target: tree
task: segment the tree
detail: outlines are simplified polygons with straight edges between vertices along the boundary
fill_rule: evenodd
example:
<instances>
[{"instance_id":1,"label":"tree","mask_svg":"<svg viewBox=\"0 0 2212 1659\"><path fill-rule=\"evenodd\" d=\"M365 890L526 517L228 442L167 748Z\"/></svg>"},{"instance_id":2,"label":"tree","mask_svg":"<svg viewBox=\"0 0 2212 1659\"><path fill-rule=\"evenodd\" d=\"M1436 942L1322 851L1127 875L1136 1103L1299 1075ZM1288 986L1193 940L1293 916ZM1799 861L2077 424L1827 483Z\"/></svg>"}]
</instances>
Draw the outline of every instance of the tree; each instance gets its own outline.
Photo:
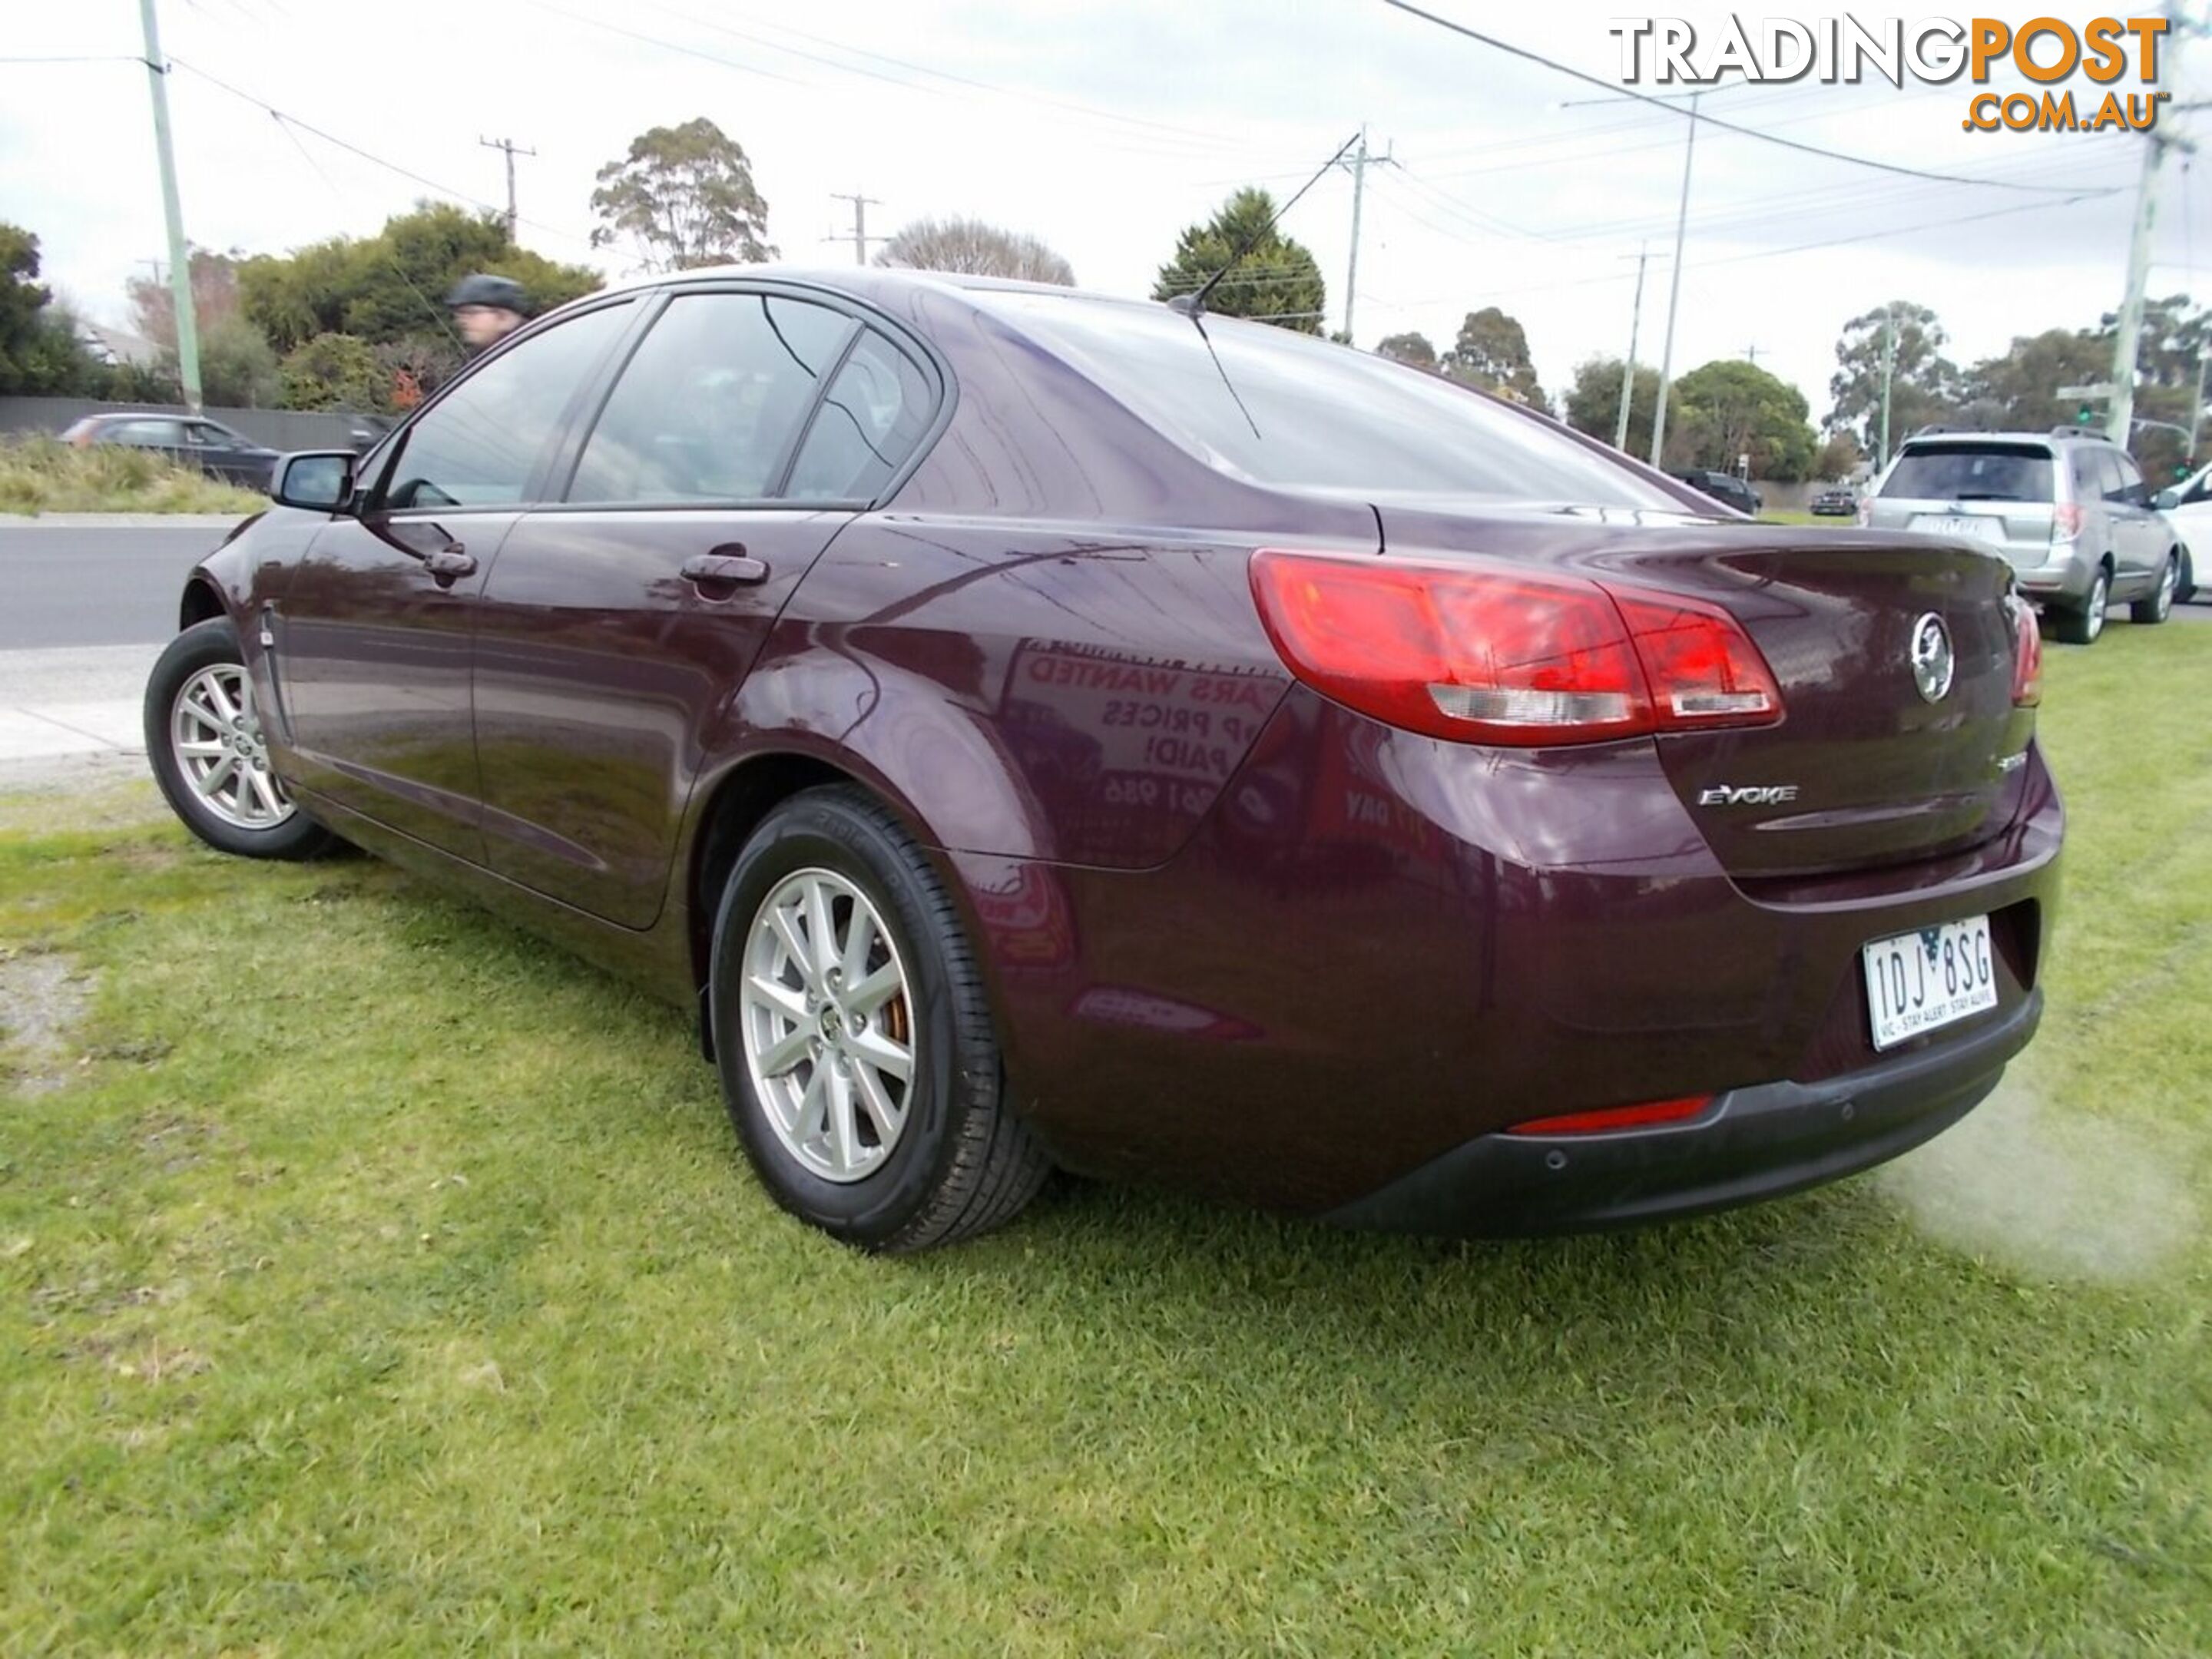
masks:
<instances>
[{"instance_id":1,"label":"tree","mask_svg":"<svg viewBox=\"0 0 2212 1659\"><path fill-rule=\"evenodd\" d=\"M1454 345L1443 359L1446 372L1457 380L1490 390L1511 400L1549 413L1548 403L1537 380L1524 330L1517 320L1494 306L1466 315Z\"/></svg>"},{"instance_id":2,"label":"tree","mask_svg":"<svg viewBox=\"0 0 2212 1659\"><path fill-rule=\"evenodd\" d=\"M1837 481L1848 479L1861 465L1864 458L1856 442L1847 434L1838 433L1827 437L1816 454L1811 474L1814 479Z\"/></svg>"},{"instance_id":3,"label":"tree","mask_svg":"<svg viewBox=\"0 0 2212 1659\"><path fill-rule=\"evenodd\" d=\"M1806 398L1795 386L1743 360L1715 360L1680 377L1673 389L1678 405L1679 430L1688 464L1723 471L1736 471L1740 458L1748 454L1750 477L1786 482L1805 479L1812 471L1817 450Z\"/></svg>"},{"instance_id":4,"label":"tree","mask_svg":"<svg viewBox=\"0 0 2212 1659\"><path fill-rule=\"evenodd\" d=\"M1612 444L1618 429L1623 372L1621 359L1599 356L1584 362L1577 367L1574 381L1564 398L1565 419L1574 428ZM1655 368L1639 364L1634 375L1626 453L1639 458L1649 455L1660 377Z\"/></svg>"},{"instance_id":5,"label":"tree","mask_svg":"<svg viewBox=\"0 0 2212 1659\"><path fill-rule=\"evenodd\" d=\"M51 289L37 282L40 264L39 238L21 228L0 222L0 393L79 395L100 390L106 377L103 368L78 338L76 322L65 307L55 305Z\"/></svg>"},{"instance_id":6,"label":"tree","mask_svg":"<svg viewBox=\"0 0 2212 1659\"><path fill-rule=\"evenodd\" d=\"M1978 363L1964 376L1960 423L1984 429L2045 430L2055 425L2073 423L2081 405L2078 399L2058 398L2060 386L2100 383L2109 379L2112 356L2112 334L2053 328L2033 337L2015 337L2005 355ZM1893 439L1899 434L1893 412Z\"/></svg>"},{"instance_id":7,"label":"tree","mask_svg":"<svg viewBox=\"0 0 2212 1659\"><path fill-rule=\"evenodd\" d=\"M224 253L194 246L189 252L187 262L197 326L204 332L240 313L238 269L245 256L240 249ZM173 355L177 343L173 291L168 279L149 275L129 277L125 284L131 331Z\"/></svg>"},{"instance_id":8,"label":"tree","mask_svg":"<svg viewBox=\"0 0 2212 1659\"><path fill-rule=\"evenodd\" d=\"M419 390L431 390L459 366L463 356L443 300L459 277L476 270L506 275L522 283L533 309L541 312L599 288L601 278L588 268L556 263L513 245L498 215L471 213L449 204L422 203L409 214L394 217L373 238L332 238L284 255L252 257L237 268L240 312L285 356L325 333L352 336L412 368ZM393 378L387 374L383 392L370 407L380 410L397 407Z\"/></svg>"},{"instance_id":9,"label":"tree","mask_svg":"<svg viewBox=\"0 0 2212 1659\"><path fill-rule=\"evenodd\" d=\"M1874 453L1879 443L1886 315L1894 317L1895 332L1891 377L1891 448L1918 426L1950 421L1963 399L1959 369L1942 354L1948 337L1932 309L1902 301L1871 309L1848 321L1835 350L1838 367L1829 385L1833 405L1826 424L1830 432L1850 432L1866 452Z\"/></svg>"},{"instance_id":10,"label":"tree","mask_svg":"<svg viewBox=\"0 0 2212 1659\"><path fill-rule=\"evenodd\" d=\"M591 204L605 223L592 232L592 245L605 247L626 236L638 251L642 269L653 271L773 259L777 251L765 241L768 207L755 188L749 161L740 145L702 116L680 126L653 128L634 139L625 157L599 168Z\"/></svg>"},{"instance_id":11,"label":"tree","mask_svg":"<svg viewBox=\"0 0 2212 1659\"><path fill-rule=\"evenodd\" d=\"M390 406L391 380L369 343L351 336L328 332L310 339L286 356L281 366L283 406L296 410L343 410L383 411Z\"/></svg>"},{"instance_id":12,"label":"tree","mask_svg":"<svg viewBox=\"0 0 2212 1659\"><path fill-rule=\"evenodd\" d=\"M927 218L912 221L891 237L876 258L876 264L1009 278L1073 287L1077 279L1070 263L1035 236L1006 230L977 219L956 217L941 221Z\"/></svg>"},{"instance_id":13,"label":"tree","mask_svg":"<svg viewBox=\"0 0 2212 1659\"><path fill-rule=\"evenodd\" d=\"M1419 332L1406 332L1385 337L1375 348L1376 354L1402 362L1429 369L1437 368L1438 362L1437 355L1431 343Z\"/></svg>"},{"instance_id":14,"label":"tree","mask_svg":"<svg viewBox=\"0 0 2212 1659\"><path fill-rule=\"evenodd\" d=\"M1321 335L1326 307L1325 285L1312 252L1271 226L1278 210L1266 190L1247 187L1235 192L1210 222L1189 226L1179 236L1174 258L1158 270L1152 296L1157 301L1195 292L1231 261L1249 240L1251 245L1206 298L1208 310L1267 321L1297 331Z\"/></svg>"}]
</instances>

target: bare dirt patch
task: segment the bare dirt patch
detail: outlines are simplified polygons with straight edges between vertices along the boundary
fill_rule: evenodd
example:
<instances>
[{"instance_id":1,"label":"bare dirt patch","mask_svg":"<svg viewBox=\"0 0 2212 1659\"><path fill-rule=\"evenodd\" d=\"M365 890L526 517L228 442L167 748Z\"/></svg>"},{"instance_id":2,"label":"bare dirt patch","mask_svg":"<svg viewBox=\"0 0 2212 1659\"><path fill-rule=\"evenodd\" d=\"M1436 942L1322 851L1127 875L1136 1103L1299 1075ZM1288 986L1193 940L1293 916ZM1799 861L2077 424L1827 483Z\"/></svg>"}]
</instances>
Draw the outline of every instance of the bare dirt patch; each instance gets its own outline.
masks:
<instances>
[{"instance_id":1,"label":"bare dirt patch","mask_svg":"<svg viewBox=\"0 0 2212 1659\"><path fill-rule=\"evenodd\" d=\"M61 1087L69 1076L71 1049L69 1034L84 1016L93 989L93 980L69 956L58 952L17 952L0 955L0 1064L15 1091L33 1095Z\"/></svg>"}]
</instances>

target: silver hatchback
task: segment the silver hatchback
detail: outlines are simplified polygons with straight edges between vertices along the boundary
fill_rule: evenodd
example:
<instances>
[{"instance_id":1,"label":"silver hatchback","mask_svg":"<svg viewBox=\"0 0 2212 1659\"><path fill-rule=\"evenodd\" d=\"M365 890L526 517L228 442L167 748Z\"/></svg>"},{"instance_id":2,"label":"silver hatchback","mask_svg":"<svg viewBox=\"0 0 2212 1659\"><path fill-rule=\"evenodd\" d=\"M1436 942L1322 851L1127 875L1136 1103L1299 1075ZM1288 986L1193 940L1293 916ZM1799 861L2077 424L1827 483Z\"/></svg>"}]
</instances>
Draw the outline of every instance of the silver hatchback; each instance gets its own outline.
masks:
<instances>
[{"instance_id":1,"label":"silver hatchback","mask_svg":"<svg viewBox=\"0 0 2212 1659\"><path fill-rule=\"evenodd\" d=\"M1862 508L1862 521L1870 526L1969 538L2008 561L2020 592L2040 605L2051 631L2063 641L2087 645L2100 635L2109 605L2125 600L2136 623L2164 623L2172 609L2182 562L2180 539L2154 507L2142 477L2126 451L2100 437L2064 432L2047 434L1948 433L1908 439Z\"/></svg>"}]
</instances>

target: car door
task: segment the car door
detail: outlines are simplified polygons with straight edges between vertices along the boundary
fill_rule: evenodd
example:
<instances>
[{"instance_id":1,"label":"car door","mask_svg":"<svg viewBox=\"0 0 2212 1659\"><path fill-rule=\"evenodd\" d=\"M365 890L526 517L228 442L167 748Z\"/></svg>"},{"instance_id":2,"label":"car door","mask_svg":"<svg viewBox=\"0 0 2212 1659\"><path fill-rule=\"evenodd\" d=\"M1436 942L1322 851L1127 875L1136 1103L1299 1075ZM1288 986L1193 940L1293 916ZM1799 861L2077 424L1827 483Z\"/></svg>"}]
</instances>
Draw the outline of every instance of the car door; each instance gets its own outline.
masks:
<instances>
[{"instance_id":1,"label":"car door","mask_svg":"<svg viewBox=\"0 0 2212 1659\"><path fill-rule=\"evenodd\" d=\"M2116 572L2114 586L2116 597L2139 591L2149 585L2154 569L2166 550L2163 532L2149 506L2148 489L2131 457L2116 447L2104 451L2104 475L2106 482L2108 509L2113 516Z\"/></svg>"},{"instance_id":2,"label":"car door","mask_svg":"<svg viewBox=\"0 0 2212 1659\"><path fill-rule=\"evenodd\" d=\"M480 607L475 674L476 726L489 864L521 884L626 927L650 926L663 903L677 826L699 765L701 732L736 692L782 607L823 549L905 462L933 416L940 386L926 358L823 296L730 284L672 295L642 336L587 431L580 431L563 501L528 513L502 545Z\"/></svg>"},{"instance_id":3,"label":"car door","mask_svg":"<svg viewBox=\"0 0 2212 1659\"><path fill-rule=\"evenodd\" d=\"M126 447L154 451L172 460L185 459L182 421L173 417L148 416L115 422L101 434L106 441Z\"/></svg>"},{"instance_id":4,"label":"car door","mask_svg":"<svg viewBox=\"0 0 2212 1659\"><path fill-rule=\"evenodd\" d=\"M204 420L187 420L182 422L185 453L202 471L210 476L244 484L258 485L267 483L268 456L226 428Z\"/></svg>"},{"instance_id":5,"label":"car door","mask_svg":"<svg viewBox=\"0 0 2212 1659\"><path fill-rule=\"evenodd\" d=\"M561 430L639 309L627 298L542 325L487 358L427 406L381 453L351 512L321 526L263 626L269 638L284 774L291 784L453 854L482 861L481 810L470 704L470 629L492 557L526 504L538 497Z\"/></svg>"}]
</instances>

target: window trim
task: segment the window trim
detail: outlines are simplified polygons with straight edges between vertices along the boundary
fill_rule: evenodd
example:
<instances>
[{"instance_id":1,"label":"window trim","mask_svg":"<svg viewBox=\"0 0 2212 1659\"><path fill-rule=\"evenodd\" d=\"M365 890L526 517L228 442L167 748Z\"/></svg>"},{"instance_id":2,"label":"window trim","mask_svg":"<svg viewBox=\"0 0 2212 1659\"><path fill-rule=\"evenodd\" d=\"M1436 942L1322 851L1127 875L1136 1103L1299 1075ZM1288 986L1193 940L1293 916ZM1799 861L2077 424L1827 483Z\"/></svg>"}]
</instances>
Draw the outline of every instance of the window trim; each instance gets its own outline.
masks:
<instances>
[{"instance_id":1,"label":"window trim","mask_svg":"<svg viewBox=\"0 0 2212 1659\"><path fill-rule=\"evenodd\" d=\"M574 418L562 436L553 470L559 481L558 499L544 499L528 508L534 512L736 512L874 511L891 501L927 457L950 423L957 401L957 385L943 356L921 337L861 301L835 289L778 278L725 277L692 281L673 280L653 290L648 318L619 346L619 362L595 391L589 419ZM677 298L717 294L753 295L814 304L840 313L856 324L819 383L772 475L771 493L762 496L664 501L573 501L567 498L585 447L621 375L651 328ZM871 327L910 359L928 383L935 404L909 454L871 497L795 497L778 493L787 485L830 386L862 337Z\"/></svg>"},{"instance_id":2,"label":"window trim","mask_svg":"<svg viewBox=\"0 0 2212 1659\"><path fill-rule=\"evenodd\" d=\"M625 290L590 303L565 306L520 330L471 364L417 409L380 443L374 478L357 483L355 499L358 515L363 521L404 521L416 518L522 513L544 506L544 491L568 442L580 403L607 379L609 363L620 356L624 359L640 330L640 317L654 309L653 291ZM514 501L392 507L384 503L391 474L418 425L479 374L512 351L558 327L598 312L634 305L633 315L574 391L550 428L546 443L524 481L522 496Z\"/></svg>"}]
</instances>

